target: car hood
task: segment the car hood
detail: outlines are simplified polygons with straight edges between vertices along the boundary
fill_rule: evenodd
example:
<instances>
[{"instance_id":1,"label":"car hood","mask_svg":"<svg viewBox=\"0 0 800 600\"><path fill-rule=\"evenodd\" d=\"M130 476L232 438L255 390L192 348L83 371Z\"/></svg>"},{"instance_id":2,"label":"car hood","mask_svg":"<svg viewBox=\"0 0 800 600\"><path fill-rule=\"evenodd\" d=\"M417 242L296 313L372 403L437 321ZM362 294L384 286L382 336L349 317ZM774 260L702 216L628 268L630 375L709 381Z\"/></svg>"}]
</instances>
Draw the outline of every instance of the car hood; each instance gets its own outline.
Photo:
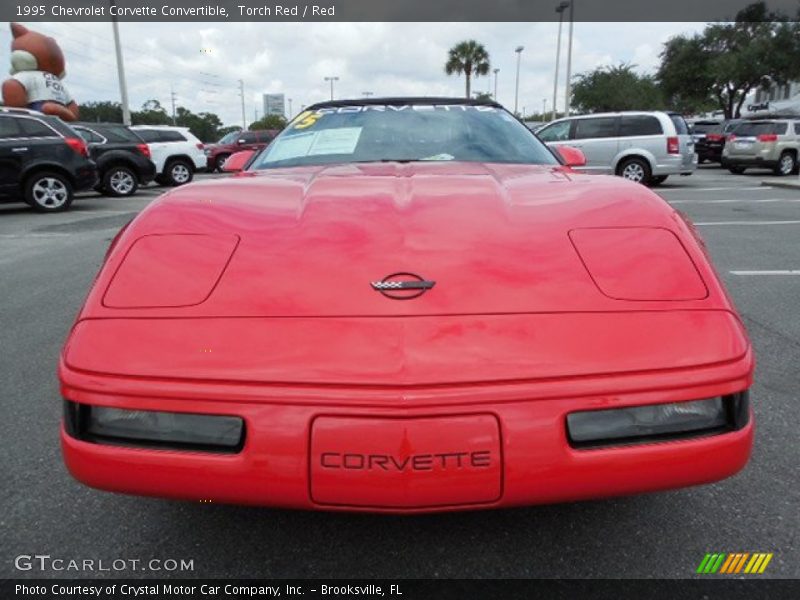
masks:
<instances>
[{"instance_id":1,"label":"car hood","mask_svg":"<svg viewBox=\"0 0 800 600\"><path fill-rule=\"evenodd\" d=\"M262 171L178 188L144 210L121 237L98 281L95 309L109 310L100 297L119 267L129 249L144 236L193 233L208 235L219 247L187 251L182 264L199 262L219 251L221 275L214 274L206 297L169 310L154 304L134 306L137 315L166 312L202 316L269 316L294 317L451 315L634 309L668 307L670 303L619 300L596 285L570 235L579 229L643 227L668 229L686 248L704 278L714 278L684 223L666 203L644 187L615 178L578 175L562 167L465 163L370 163ZM393 299L375 290L372 284L401 271L436 284L415 299ZM135 265L140 272L149 268L146 260ZM617 249L624 254L637 251L635 246ZM142 283L130 284L140 290L148 286ZM125 314L118 305L114 314Z\"/></svg>"}]
</instances>

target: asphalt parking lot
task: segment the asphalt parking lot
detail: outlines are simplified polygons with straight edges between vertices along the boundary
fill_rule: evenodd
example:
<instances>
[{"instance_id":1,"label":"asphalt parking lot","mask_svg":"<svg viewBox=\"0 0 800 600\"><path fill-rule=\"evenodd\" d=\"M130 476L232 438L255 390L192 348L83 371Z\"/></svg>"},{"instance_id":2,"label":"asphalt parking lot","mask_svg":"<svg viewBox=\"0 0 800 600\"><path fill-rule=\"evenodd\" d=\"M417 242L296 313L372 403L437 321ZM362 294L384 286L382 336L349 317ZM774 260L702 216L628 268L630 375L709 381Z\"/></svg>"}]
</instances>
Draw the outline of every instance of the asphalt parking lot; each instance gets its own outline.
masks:
<instances>
[{"instance_id":1,"label":"asphalt parking lot","mask_svg":"<svg viewBox=\"0 0 800 600\"><path fill-rule=\"evenodd\" d=\"M672 178L657 192L695 221L744 319L755 345L758 368L752 398L757 420L756 446L748 467L737 476L714 485L610 500L496 511L405 517L297 512L190 503L124 496L91 490L73 481L61 462L57 431L62 409L55 372L59 349L114 233L159 194L160 188L147 188L131 199L105 198L92 194L76 201L69 213L39 216L22 205L0 205L0 281L2 285L2 379L4 391L0 464L4 492L0 495L0 577L49 576L162 576L166 573L20 572L13 567L15 555L44 554L67 559L194 559L194 571L174 574L183 577L638 577L690 577L706 552L774 552L766 577L800 577L800 542L798 535L800 497L798 424L800 413L800 191L760 186L763 174L734 176L719 168L704 166L690 178Z\"/></svg>"}]
</instances>

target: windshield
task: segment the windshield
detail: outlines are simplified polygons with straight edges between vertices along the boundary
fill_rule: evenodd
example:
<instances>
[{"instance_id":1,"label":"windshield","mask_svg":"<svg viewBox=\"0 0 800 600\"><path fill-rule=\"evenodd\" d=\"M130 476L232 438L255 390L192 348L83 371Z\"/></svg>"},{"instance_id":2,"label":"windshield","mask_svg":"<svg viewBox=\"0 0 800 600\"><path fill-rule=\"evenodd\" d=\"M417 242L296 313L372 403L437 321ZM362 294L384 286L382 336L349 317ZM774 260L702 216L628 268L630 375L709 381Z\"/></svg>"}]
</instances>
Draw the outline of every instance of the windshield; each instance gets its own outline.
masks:
<instances>
[{"instance_id":1,"label":"windshield","mask_svg":"<svg viewBox=\"0 0 800 600\"><path fill-rule=\"evenodd\" d=\"M744 123L737 127L734 132L736 136L740 137L749 136L756 136L764 134L785 134L787 130L787 126L786 123L765 122L754 122L750 123Z\"/></svg>"},{"instance_id":2,"label":"windshield","mask_svg":"<svg viewBox=\"0 0 800 600\"><path fill-rule=\"evenodd\" d=\"M716 133L721 131L721 124L714 122L696 122L692 127L694 132L699 134L708 133Z\"/></svg>"},{"instance_id":3,"label":"windshield","mask_svg":"<svg viewBox=\"0 0 800 600\"><path fill-rule=\"evenodd\" d=\"M235 142L241 131L234 131L227 134L216 143L221 144L230 144Z\"/></svg>"},{"instance_id":4,"label":"windshield","mask_svg":"<svg viewBox=\"0 0 800 600\"><path fill-rule=\"evenodd\" d=\"M523 125L504 109L491 106L458 104L389 105L371 104L323 108L300 113L254 162L251 169L261 169L350 162L413 161L457 161L536 164L559 164L552 153Z\"/></svg>"}]
</instances>

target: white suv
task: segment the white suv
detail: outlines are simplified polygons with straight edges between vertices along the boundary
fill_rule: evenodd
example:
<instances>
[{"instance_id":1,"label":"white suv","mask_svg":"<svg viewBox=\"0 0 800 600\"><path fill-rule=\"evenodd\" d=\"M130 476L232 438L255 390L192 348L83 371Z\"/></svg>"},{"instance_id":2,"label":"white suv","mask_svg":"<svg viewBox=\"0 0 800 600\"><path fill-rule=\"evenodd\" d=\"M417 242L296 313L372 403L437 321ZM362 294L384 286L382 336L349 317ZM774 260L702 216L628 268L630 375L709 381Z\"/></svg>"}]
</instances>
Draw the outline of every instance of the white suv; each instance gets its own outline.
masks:
<instances>
[{"instance_id":1,"label":"white suv","mask_svg":"<svg viewBox=\"0 0 800 600\"><path fill-rule=\"evenodd\" d=\"M204 150L204 144L190 132L189 128L163 125L138 125L131 127L149 146L152 160L156 166L156 181L163 185L178 186L191 181L195 171L206 169L207 160Z\"/></svg>"}]
</instances>

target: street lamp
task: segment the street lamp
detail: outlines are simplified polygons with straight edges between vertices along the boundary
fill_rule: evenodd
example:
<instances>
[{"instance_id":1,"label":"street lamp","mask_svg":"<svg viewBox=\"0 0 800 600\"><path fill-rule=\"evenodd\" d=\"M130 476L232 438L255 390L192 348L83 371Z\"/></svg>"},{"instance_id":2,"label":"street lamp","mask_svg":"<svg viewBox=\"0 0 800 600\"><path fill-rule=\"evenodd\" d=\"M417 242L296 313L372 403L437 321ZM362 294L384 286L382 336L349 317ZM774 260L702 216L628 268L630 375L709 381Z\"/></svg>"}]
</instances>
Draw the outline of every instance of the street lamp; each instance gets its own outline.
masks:
<instances>
[{"instance_id":1,"label":"street lamp","mask_svg":"<svg viewBox=\"0 0 800 600\"><path fill-rule=\"evenodd\" d=\"M557 95L558 81L560 62L560 56L562 32L563 20L563 13L570 5L570 3L566 1L561 1L555 9L559 16L559 23L557 43L557 48L554 81L554 86L552 110L552 120L556 120L557 108Z\"/></svg>"},{"instance_id":2,"label":"street lamp","mask_svg":"<svg viewBox=\"0 0 800 600\"><path fill-rule=\"evenodd\" d=\"M326 82L330 82L330 99L333 100L334 98L334 82L339 80L339 76L333 76L331 77L325 77L324 79Z\"/></svg>"},{"instance_id":3,"label":"street lamp","mask_svg":"<svg viewBox=\"0 0 800 600\"><path fill-rule=\"evenodd\" d=\"M494 100L497 101L497 91L498 73L500 69L496 67L493 71L494 75Z\"/></svg>"},{"instance_id":4,"label":"street lamp","mask_svg":"<svg viewBox=\"0 0 800 600\"><path fill-rule=\"evenodd\" d=\"M374 93L370 91L364 91L362 93L364 97L368 98L374 95Z\"/></svg>"},{"instance_id":5,"label":"street lamp","mask_svg":"<svg viewBox=\"0 0 800 600\"><path fill-rule=\"evenodd\" d=\"M292 115L292 98L288 98L289 113L288 118L291 119Z\"/></svg>"},{"instance_id":6,"label":"street lamp","mask_svg":"<svg viewBox=\"0 0 800 600\"><path fill-rule=\"evenodd\" d=\"M565 116L569 116L570 112L571 96L571 67L573 38L574 14L574 5L576 0L571 0L569 4L569 33L568 50L566 74L566 85Z\"/></svg>"},{"instance_id":7,"label":"street lamp","mask_svg":"<svg viewBox=\"0 0 800 600\"><path fill-rule=\"evenodd\" d=\"M546 115L547 109L546 107L547 103L547 98L543 98L543 104L542 119L543 123L546 119Z\"/></svg>"},{"instance_id":8,"label":"street lamp","mask_svg":"<svg viewBox=\"0 0 800 600\"><path fill-rule=\"evenodd\" d=\"M514 113L517 114L518 104L519 83L520 69L521 53L525 48L522 46L518 46L514 49L517 54L516 80L515 87L515 92Z\"/></svg>"},{"instance_id":9,"label":"street lamp","mask_svg":"<svg viewBox=\"0 0 800 600\"><path fill-rule=\"evenodd\" d=\"M112 16L112 28L115 47L116 61L118 73L118 79L120 91L123 117L123 124L127 126L131 125L131 120L124 67L124 63L119 35L118 22L116 16ZM116 4L115 0L109 0L110 7L116 8Z\"/></svg>"}]
</instances>

